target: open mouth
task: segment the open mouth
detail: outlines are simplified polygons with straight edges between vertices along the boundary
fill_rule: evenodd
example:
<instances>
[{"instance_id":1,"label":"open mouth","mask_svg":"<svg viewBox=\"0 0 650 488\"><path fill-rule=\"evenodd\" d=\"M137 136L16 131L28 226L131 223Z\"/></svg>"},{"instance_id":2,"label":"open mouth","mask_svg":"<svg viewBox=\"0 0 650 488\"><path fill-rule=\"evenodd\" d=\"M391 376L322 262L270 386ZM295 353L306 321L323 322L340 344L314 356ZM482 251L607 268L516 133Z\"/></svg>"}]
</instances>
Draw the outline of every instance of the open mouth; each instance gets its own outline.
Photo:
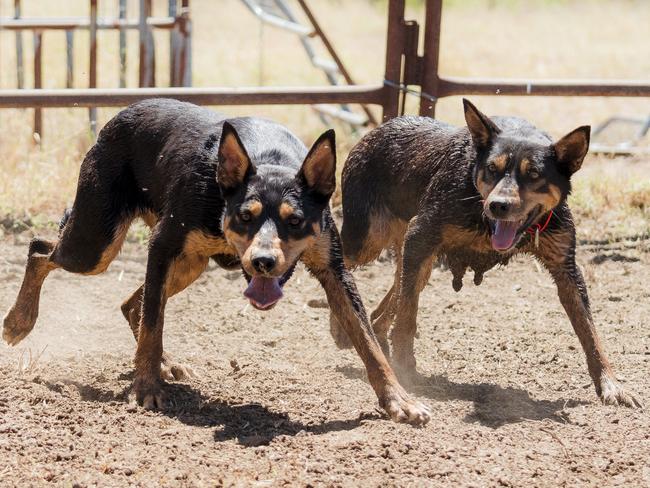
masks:
<instances>
[{"instance_id":1,"label":"open mouth","mask_svg":"<svg viewBox=\"0 0 650 488\"><path fill-rule=\"evenodd\" d=\"M261 275L257 275L251 276L244 272L246 278L248 282L248 286L243 295L250 300L249 301L254 308L264 311L269 310L274 307L277 302L283 297L283 286L293 274L296 264L294 263L284 274L278 277L274 277Z\"/></svg>"},{"instance_id":2,"label":"open mouth","mask_svg":"<svg viewBox=\"0 0 650 488\"><path fill-rule=\"evenodd\" d=\"M502 252L510 250L516 246L523 234L530 226L540 212L539 207L535 207L528 215L526 219L516 220L511 220L489 219L491 230L491 243L494 250Z\"/></svg>"}]
</instances>

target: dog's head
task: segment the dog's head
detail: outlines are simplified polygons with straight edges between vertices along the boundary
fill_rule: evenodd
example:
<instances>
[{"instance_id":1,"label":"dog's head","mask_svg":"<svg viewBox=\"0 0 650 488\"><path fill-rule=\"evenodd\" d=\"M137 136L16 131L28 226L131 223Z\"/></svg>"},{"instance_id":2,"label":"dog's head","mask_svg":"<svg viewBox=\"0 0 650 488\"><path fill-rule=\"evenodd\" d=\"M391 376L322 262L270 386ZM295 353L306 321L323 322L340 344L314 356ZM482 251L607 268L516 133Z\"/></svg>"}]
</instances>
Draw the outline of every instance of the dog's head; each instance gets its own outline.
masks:
<instances>
[{"instance_id":1,"label":"dog's head","mask_svg":"<svg viewBox=\"0 0 650 488\"><path fill-rule=\"evenodd\" d=\"M261 156L256 161L252 161L233 126L226 121L223 127L218 154L217 181L226 204L222 222L222 228L227 241L236 249L249 284L244 294L257 309L267 310L273 307L282 296L282 287L290 277L300 256L315 240L321 231L321 217L335 188L336 156L334 130L329 130L320 136L306 156L299 171L287 166L272 163Z\"/></svg>"},{"instance_id":2,"label":"dog's head","mask_svg":"<svg viewBox=\"0 0 650 488\"><path fill-rule=\"evenodd\" d=\"M570 178L580 167L589 147L590 126L579 127L554 143L545 143L543 138L534 138L518 135L516 131L503 131L489 118L468 101L464 100L465 117L477 155L474 171L474 183L484 202L484 212L490 223L492 233L491 240L494 250L505 252L514 248L528 227L565 200L571 189Z\"/></svg>"}]
</instances>

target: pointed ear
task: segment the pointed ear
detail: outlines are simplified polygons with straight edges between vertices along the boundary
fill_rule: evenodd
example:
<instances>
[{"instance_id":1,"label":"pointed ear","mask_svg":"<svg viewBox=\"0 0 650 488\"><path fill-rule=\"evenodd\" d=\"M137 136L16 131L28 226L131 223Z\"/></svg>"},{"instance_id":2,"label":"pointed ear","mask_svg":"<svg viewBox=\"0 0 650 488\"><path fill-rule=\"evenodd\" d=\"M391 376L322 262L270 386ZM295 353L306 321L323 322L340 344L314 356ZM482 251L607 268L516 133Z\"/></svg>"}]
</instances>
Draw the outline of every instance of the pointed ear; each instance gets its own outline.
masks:
<instances>
[{"instance_id":1,"label":"pointed ear","mask_svg":"<svg viewBox=\"0 0 650 488\"><path fill-rule=\"evenodd\" d=\"M501 132L494 122L481 112L470 102L466 99L463 100L465 119L475 146L478 148L483 148L489 145L493 137Z\"/></svg>"},{"instance_id":2,"label":"pointed ear","mask_svg":"<svg viewBox=\"0 0 650 488\"><path fill-rule=\"evenodd\" d=\"M590 126L582 126L569 133L552 145L555 152L558 166L561 172L569 176L579 170L588 151L590 139Z\"/></svg>"},{"instance_id":3,"label":"pointed ear","mask_svg":"<svg viewBox=\"0 0 650 488\"><path fill-rule=\"evenodd\" d=\"M336 184L336 162L335 131L332 128L321 135L311 148L304 161L298 177L302 178L309 188L325 197L329 198L335 190Z\"/></svg>"},{"instance_id":4,"label":"pointed ear","mask_svg":"<svg viewBox=\"0 0 650 488\"><path fill-rule=\"evenodd\" d=\"M235 129L229 122L225 121L223 125L221 137L219 145L218 154L217 181L221 188L225 190L231 190L242 184L246 179L255 174L256 170L249 157Z\"/></svg>"}]
</instances>

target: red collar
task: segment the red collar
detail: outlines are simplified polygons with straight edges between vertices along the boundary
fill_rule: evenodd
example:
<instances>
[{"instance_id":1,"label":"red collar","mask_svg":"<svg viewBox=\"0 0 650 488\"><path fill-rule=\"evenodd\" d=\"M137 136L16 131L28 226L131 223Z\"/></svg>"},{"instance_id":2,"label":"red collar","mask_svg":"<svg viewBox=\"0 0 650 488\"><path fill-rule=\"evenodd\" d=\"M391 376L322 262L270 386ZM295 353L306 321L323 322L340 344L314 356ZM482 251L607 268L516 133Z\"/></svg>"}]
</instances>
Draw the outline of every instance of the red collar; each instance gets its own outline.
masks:
<instances>
[{"instance_id":1,"label":"red collar","mask_svg":"<svg viewBox=\"0 0 650 488\"><path fill-rule=\"evenodd\" d=\"M531 225L527 230L528 234L534 235L539 232L540 233L544 232L547 228L553 215L552 209L549 213L547 218L544 224L542 225L538 223Z\"/></svg>"}]
</instances>

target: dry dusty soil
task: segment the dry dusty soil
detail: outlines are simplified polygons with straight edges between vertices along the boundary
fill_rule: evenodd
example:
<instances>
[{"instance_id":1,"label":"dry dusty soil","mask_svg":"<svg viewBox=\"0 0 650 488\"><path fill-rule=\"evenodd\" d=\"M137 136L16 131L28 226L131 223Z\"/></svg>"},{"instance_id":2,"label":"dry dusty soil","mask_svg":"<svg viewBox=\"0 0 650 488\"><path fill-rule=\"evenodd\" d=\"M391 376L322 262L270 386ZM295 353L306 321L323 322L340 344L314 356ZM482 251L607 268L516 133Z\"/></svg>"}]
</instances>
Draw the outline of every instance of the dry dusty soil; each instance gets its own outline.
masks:
<instances>
[{"instance_id":1,"label":"dry dusty soil","mask_svg":"<svg viewBox=\"0 0 650 488\"><path fill-rule=\"evenodd\" d=\"M395 424L376 409L377 402L355 353L336 350L328 331L328 310L307 305L325 295L303 269L287 284L284 302L267 314L252 310L241 295L245 281L238 274L212 268L187 290L169 302L166 318L166 349L196 370L198 379L168 385L172 408L164 413L145 411L128 402L133 370L134 340L118 306L144 279L145 247L131 242L105 275L88 278L55 271L44 285L39 319L33 333L16 348L0 345L0 486L217 486L305 486L650 486L650 418L647 411L601 406L593 391L580 346L558 301L550 278L529 259L520 258L504 269L492 270L479 288L468 277L461 293L452 291L450 272L435 270L421 300L417 354L424 382L412 392L432 407L432 420L424 429ZM581 245L578 255L589 284L595 318L618 375L643 403L649 404L650 368L650 242ZM23 234L0 237L0 309L4 312L12 304L22 277L29 235ZM356 274L366 304L373 308L389 285L393 268L386 262L366 267Z\"/></svg>"}]
</instances>

